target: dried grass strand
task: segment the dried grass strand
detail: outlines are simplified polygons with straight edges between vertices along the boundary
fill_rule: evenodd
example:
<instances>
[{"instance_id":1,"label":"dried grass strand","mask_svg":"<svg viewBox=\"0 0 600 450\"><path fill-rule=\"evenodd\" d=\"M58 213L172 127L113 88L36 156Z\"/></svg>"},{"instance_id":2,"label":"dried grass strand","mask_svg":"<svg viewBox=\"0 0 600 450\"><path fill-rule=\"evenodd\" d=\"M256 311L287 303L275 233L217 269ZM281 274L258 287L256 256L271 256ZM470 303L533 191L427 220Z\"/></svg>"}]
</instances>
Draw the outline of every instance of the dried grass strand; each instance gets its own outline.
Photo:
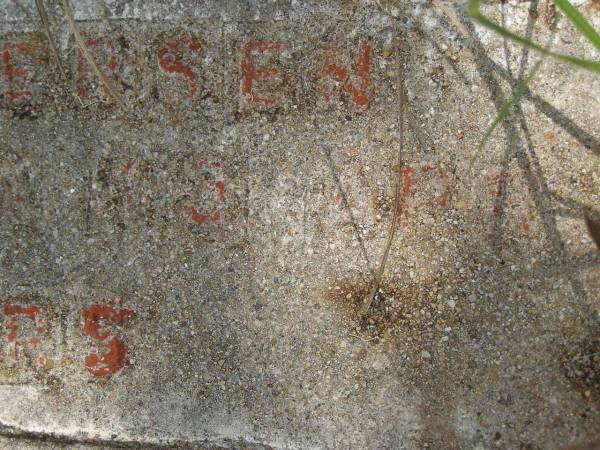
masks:
<instances>
[{"instance_id":1,"label":"dried grass strand","mask_svg":"<svg viewBox=\"0 0 600 450\"><path fill-rule=\"evenodd\" d=\"M89 52L81 35L76 25L72 10L67 0L62 0L62 4L67 20L68 25L75 38L77 45L94 72L100 80L108 96L112 98L121 108L125 109L125 103L113 88L109 80L97 65Z\"/></svg>"},{"instance_id":2,"label":"dried grass strand","mask_svg":"<svg viewBox=\"0 0 600 450\"><path fill-rule=\"evenodd\" d=\"M397 231L399 211L400 210L402 191L402 169L403 161L402 157L403 151L404 129L404 105L405 101L404 92L404 82L400 57L400 41L398 44L396 57L398 68L397 77L398 101L399 142L398 146L395 182L394 208L391 222L385 247L377 270L373 281L373 285L368 298L363 307L361 312L362 316L366 315L371 309L376 296L381 284L389 256L390 249Z\"/></svg>"},{"instance_id":3,"label":"dried grass strand","mask_svg":"<svg viewBox=\"0 0 600 450\"><path fill-rule=\"evenodd\" d=\"M36 5L41 22L43 27L51 50L57 66L64 80L67 81L68 79L66 72L62 63L58 49L54 40L51 32L48 18L44 4L43 0L36 0Z\"/></svg>"}]
</instances>

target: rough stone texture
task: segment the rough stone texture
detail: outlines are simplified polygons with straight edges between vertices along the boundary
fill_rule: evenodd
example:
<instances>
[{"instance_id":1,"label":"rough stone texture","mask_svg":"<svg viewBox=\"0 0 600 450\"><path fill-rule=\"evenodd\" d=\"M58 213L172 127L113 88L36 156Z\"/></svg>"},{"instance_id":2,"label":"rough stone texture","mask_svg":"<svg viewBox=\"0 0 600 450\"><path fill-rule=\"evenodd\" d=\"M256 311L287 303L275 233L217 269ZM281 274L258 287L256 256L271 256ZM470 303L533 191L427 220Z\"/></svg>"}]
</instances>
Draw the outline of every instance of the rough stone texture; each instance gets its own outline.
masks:
<instances>
[{"instance_id":1,"label":"rough stone texture","mask_svg":"<svg viewBox=\"0 0 600 450\"><path fill-rule=\"evenodd\" d=\"M485 128L537 57L469 23L460 4L446 3L446 12L422 1L258 2L105 0L73 2L73 10L95 58L129 107L123 111L110 102L75 46L57 1L48 3L49 14L69 80L62 80L47 45L33 2L1 0L2 101L0 257L1 261L0 448L128 447L235 448L551 449L589 439L600 433L599 256L585 230L583 208L600 209L600 143L596 126L600 117L600 77L547 60L508 122L499 127L470 174L467 167ZM485 12L544 43L549 39L551 8L543 1L487 5ZM399 224L375 312L362 321L359 312L382 254L393 213L394 177L400 171L403 192ZM597 59L597 54L563 19L554 40L555 49ZM398 60L403 64L407 96L404 164L398 168ZM249 60L255 69L277 67L270 80L255 80L253 98L243 95ZM578 2L582 12L599 28L598 2ZM103 317L87 315L94 304L111 310ZM93 355L110 351L114 360L96 363ZM275 99L275 105L256 103L261 99Z\"/></svg>"}]
</instances>

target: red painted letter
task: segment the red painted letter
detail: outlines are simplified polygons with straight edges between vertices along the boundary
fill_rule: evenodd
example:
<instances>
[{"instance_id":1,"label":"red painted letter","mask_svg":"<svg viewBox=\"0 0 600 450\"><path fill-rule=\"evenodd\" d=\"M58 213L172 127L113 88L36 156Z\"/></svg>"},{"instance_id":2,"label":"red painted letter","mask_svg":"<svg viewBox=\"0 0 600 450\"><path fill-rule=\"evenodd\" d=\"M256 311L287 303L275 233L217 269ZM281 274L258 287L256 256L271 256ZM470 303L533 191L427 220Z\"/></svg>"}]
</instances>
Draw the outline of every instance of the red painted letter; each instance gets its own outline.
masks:
<instances>
[{"instance_id":1,"label":"red painted letter","mask_svg":"<svg viewBox=\"0 0 600 450\"><path fill-rule=\"evenodd\" d=\"M327 76L332 77L340 83L342 92L346 94L351 95L357 105L363 107L368 105L369 101L366 90L371 83L369 74L372 64L371 56L372 50L367 42L362 42L357 62L357 74L361 82L358 87L350 81L350 76L347 69L339 65L328 62L325 66L323 73L323 77ZM331 96L325 93L325 89L322 85L324 99L328 102Z\"/></svg>"},{"instance_id":2,"label":"red painted letter","mask_svg":"<svg viewBox=\"0 0 600 450\"><path fill-rule=\"evenodd\" d=\"M13 60L16 53L23 55L30 54L30 49L28 43L22 42L13 43L9 42L4 44L2 55L3 70L3 74L9 86L12 86L16 79L28 79L31 74L29 69L14 64ZM29 90L12 90L10 89L5 92L5 98L9 101L14 101L22 99L29 100L32 96L32 92Z\"/></svg>"},{"instance_id":3,"label":"red painted letter","mask_svg":"<svg viewBox=\"0 0 600 450\"><path fill-rule=\"evenodd\" d=\"M220 162L215 162L209 163L205 161L201 161L195 164L195 168L202 170L214 179L214 187L218 202L222 204L225 200L225 185ZM221 218L220 211L216 210L211 213L205 214L198 212L192 205L186 205L184 208L185 213L195 222L199 224L203 224L219 222Z\"/></svg>"},{"instance_id":4,"label":"red painted letter","mask_svg":"<svg viewBox=\"0 0 600 450\"><path fill-rule=\"evenodd\" d=\"M241 78L241 90L244 96L249 102L260 103L266 105L276 105L280 100L276 98L265 98L254 95L253 90L253 85L254 81L267 80L277 76L279 70L275 68L258 69L254 67L252 60L252 55L254 51L262 52L280 50L283 48L282 42L255 41L245 43L244 51L244 55L241 62L242 77Z\"/></svg>"},{"instance_id":5,"label":"red painted letter","mask_svg":"<svg viewBox=\"0 0 600 450\"><path fill-rule=\"evenodd\" d=\"M25 306L14 304L4 304L3 311L5 315L11 317L6 326L8 330L7 340L8 342L8 354L15 360L19 360L19 347L25 344L33 350L36 350L40 341L38 336L33 336L25 340L18 339L18 326L17 317L25 317L34 322L37 332L41 331L41 321L40 314L41 308L38 306ZM36 362L43 364L44 359L39 357Z\"/></svg>"},{"instance_id":6,"label":"red painted letter","mask_svg":"<svg viewBox=\"0 0 600 450\"><path fill-rule=\"evenodd\" d=\"M100 329L106 325L118 325L125 321L133 318L135 314L133 310L129 309L115 309L110 302L105 304L96 304L84 309L82 313L84 321L83 330L85 334L98 341L104 341L111 336L109 333ZM114 374L124 367L126 360L126 348L122 340L116 337L111 337L108 343L108 352L102 354L92 353L85 357L85 366L87 370L95 376L102 377L109 376Z\"/></svg>"},{"instance_id":7,"label":"red painted letter","mask_svg":"<svg viewBox=\"0 0 600 450\"><path fill-rule=\"evenodd\" d=\"M102 70L109 72L114 80L120 81L119 73L118 73L123 64L124 48L117 49L111 40L105 42L105 46L108 52L108 59L104 65L104 69ZM88 95L88 89L92 86L89 80L89 74L87 64L84 56L81 50L78 50L77 57L77 64L76 68L77 72L76 84L78 96L85 99ZM95 48L100 43L96 39L89 38L84 40L87 48Z\"/></svg>"},{"instance_id":8,"label":"red painted letter","mask_svg":"<svg viewBox=\"0 0 600 450\"><path fill-rule=\"evenodd\" d=\"M192 97L198 93L199 87L197 81L198 77L189 66L183 63L181 55L179 51L181 45L193 51L200 51L205 44L207 43L192 35L190 39L183 37L176 41L167 42L165 46L158 52L159 64L161 69L168 73L179 74L186 78L189 88L189 92L188 97Z\"/></svg>"}]
</instances>

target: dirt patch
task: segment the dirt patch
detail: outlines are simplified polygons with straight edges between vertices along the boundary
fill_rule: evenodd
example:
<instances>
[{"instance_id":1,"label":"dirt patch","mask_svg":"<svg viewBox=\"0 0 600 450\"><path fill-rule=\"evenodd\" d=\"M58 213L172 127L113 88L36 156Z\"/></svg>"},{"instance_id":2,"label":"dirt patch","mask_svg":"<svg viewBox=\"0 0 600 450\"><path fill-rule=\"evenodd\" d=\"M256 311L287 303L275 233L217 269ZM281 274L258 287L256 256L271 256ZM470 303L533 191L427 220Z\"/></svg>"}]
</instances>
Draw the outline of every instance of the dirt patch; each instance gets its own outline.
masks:
<instances>
[{"instance_id":1,"label":"dirt patch","mask_svg":"<svg viewBox=\"0 0 600 450\"><path fill-rule=\"evenodd\" d=\"M363 277L356 278L340 280L327 289L324 299L335 307L348 321L352 331L375 343L399 340L406 344L420 344L433 338L443 340L443 334L451 332L452 324L456 322L454 311L455 303L443 290L447 280L438 280L431 283L421 284L399 281L385 281L376 294L370 311L365 314L361 313L371 291L370 283Z\"/></svg>"},{"instance_id":2,"label":"dirt patch","mask_svg":"<svg viewBox=\"0 0 600 450\"><path fill-rule=\"evenodd\" d=\"M561 363L565 374L572 388L587 398L591 399L596 402L600 401L600 336L595 336L583 340L576 344L564 350L561 359Z\"/></svg>"}]
</instances>

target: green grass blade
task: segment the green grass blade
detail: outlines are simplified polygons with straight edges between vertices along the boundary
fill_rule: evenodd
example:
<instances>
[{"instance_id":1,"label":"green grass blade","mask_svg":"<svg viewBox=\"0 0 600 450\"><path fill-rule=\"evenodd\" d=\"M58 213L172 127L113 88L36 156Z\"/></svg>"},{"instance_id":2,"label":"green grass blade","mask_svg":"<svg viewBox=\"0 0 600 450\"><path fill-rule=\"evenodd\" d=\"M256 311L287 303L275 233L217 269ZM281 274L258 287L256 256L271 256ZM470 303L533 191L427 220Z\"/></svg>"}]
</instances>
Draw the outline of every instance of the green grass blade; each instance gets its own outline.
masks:
<instances>
[{"instance_id":1,"label":"green grass blade","mask_svg":"<svg viewBox=\"0 0 600 450\"><path fill-rule=\"evenodd\" d=\"M583 35L600 51L600 36L579 11L567 0L553 0L554 3L565 15L581 33Z\"/></svg>"},{"instance_id":2,"label":"green grass blade","mask_svg":"<svg viewBox=\"0 0 600 450\"><path fill-rule=\"evenodd\" d=\"M585 69L598 73L600 73L600 62L596 61L578 58L558 53L553 52L518 34L514 33L483 15L480 10L480 0L469 0L467 8L468 12L474 20L482 25L495 31L506 38L535 50L541 53L578 66Z\"/></svg>"},{"instance_id":3,"label":"green grass blade","mask_svg":"<svg viewBox=\"0 0 600 450\"><path fill-rule=\"evenodd\" d=\"M543 60L540 60L535 64L527 77L521 80L510 99L508 99L500 109L494 120L487 129L475 152L470 160L467 172L468 176L472 175L472 170L475 163L479 158L489 138L498 125L504 121L508 116L513 108L519 101L527 89L529 83L537 74L542 64Z\"/></svg>"}]
</instances>

